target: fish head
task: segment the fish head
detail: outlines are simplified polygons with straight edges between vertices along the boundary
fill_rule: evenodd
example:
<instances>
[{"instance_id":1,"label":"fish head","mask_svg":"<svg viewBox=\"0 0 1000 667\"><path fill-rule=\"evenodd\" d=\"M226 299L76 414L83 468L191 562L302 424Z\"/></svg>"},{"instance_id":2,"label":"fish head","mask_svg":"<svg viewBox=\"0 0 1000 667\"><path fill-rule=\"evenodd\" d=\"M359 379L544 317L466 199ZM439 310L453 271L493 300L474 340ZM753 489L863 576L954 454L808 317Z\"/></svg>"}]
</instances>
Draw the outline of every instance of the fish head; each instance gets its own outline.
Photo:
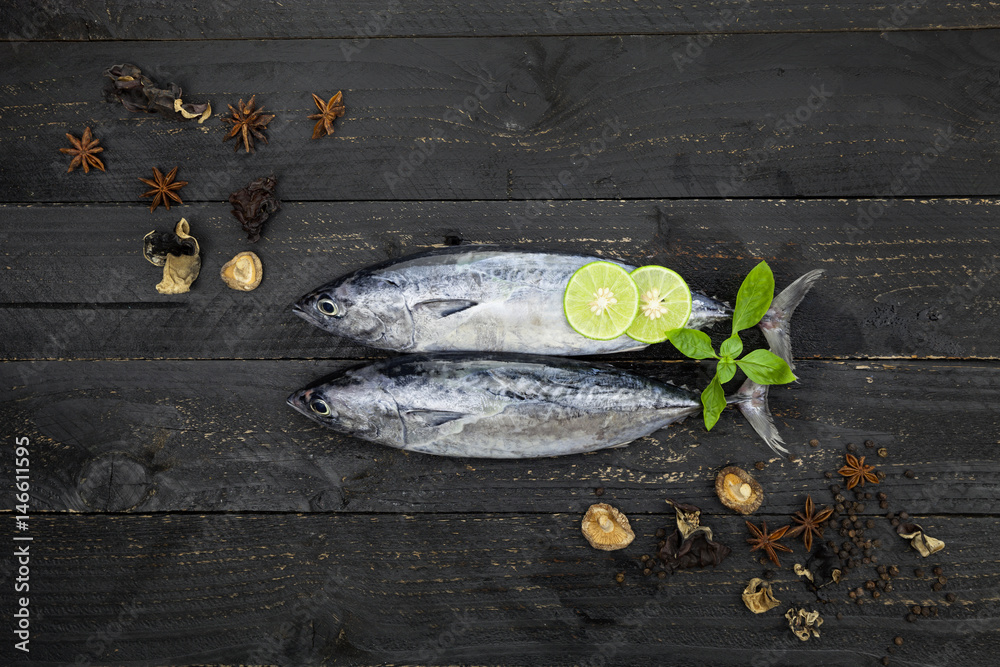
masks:
<instances>
[{"instance_id":1,"label":"fish head","mask_svg":"<svg viewBox=\"0 0 1000 667\"><path fill-rule=\"evenodd\" d=\"M326 378L291 394L286 401L294 409L324 426L338 432L372 441L382 441L400 437L397 433L399 419L394 402L388 394L375 383L349 372L338 377Z\"/></svg>"},{"instance_id":2,"label":"fish head","mask_svg":"<svg viewBox=\"0 0 1000 667\"><path fill-rule=\"evenodd\" d=\"M384 349L403 350L412 345L414 328L412 317L405 301L404 292L398 281L392 278L362 270L348 275L316 289L299 299L293 306L293 312L312 324L326 331L370 346Z\"/></svg>"}]
</instances>

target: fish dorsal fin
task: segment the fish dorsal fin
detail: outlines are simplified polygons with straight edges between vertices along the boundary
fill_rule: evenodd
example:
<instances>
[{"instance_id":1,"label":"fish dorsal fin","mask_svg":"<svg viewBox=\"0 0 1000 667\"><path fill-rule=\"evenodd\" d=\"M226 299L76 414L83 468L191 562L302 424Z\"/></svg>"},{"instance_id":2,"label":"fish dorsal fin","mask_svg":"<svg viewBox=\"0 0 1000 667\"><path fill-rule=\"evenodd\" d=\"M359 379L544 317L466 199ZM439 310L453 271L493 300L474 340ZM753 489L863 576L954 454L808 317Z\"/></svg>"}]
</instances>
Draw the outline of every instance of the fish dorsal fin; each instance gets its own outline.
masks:
<instances>
[{"instance_id":1,"label":"fish dorsal fin","mask_svg":"<svg viewBox=\"0 0 1000 667\"><path fill-rule=\"evenodd\" d=\"M466 416L466 413L437 410L425 410L418 409L414 410L408 410L402 413L405 420L420 426L427 427L436 427L461 418Z\"/></svg>"},{"instance_id":2,"label":"fish dorsal fin","mask_svg":"<svg viewBox=\"0 0 1000 667\"><path fill-rule=\"evenodd\" d=\"M478 302L462 299L435 299L416 303L414 307L414 311L425 311L441 318L444 318L472 307L478 305Z\"/></svg>"}]
</instances>

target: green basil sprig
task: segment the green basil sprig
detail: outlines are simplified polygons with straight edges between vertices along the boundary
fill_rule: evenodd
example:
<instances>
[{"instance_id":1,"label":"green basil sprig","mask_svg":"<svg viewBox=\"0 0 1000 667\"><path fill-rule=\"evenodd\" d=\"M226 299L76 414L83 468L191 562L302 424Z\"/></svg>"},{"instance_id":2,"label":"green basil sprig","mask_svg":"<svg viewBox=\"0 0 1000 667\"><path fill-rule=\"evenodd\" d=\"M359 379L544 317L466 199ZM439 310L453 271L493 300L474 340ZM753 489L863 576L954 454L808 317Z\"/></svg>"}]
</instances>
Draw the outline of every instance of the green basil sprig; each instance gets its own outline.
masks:
<instances>
[{"instance_id":1,"label":"green basil sprig","mask_svg":"<svg viewBox=\"0 0 1000 667\"><path fill-rule=\"evenodd\" d=\"M743 345L738 332L753 327L762 319L769 309L774 295L774 279L772 271L765 261L761 261L745 278L739 290L733 315L731 336L722 342L717 355L707 334L699 330L680 328L669 332L668 339L681 353L692 359L704 359L713 358L718 360L714 377L701 396L705 426L708 431L716 424L726 404L725 394L722 385L732 380L738 367L753 381L762 385L786 384L797 379L786 362L769 350L761 349L753 350L742 358L737 358L743 353Z\"/></svg>"}]
</instances>

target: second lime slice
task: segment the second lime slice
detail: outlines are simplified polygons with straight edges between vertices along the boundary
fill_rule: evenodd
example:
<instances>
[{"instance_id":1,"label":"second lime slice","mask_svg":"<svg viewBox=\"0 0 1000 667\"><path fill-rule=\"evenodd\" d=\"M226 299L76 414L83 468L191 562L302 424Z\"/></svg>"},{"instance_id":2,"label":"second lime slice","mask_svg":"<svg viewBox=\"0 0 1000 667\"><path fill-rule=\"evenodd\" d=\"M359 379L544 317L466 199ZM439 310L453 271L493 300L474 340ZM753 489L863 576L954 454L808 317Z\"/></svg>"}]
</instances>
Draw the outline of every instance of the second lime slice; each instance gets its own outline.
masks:
<instances>
[{"instance_id":1,"label":"second lime slice","mask_svg":"<svg viewBox=\"0 0 1000 667\"><path fill-rule=\"evenodd\" d=\"M592 262L578 269L569 279L564 295L564 312L569 325L581 335L598 340L612 340L622 335L633 322L639 309L639 291L628 272L618 265L607 262Z\"/></svg>"},{"instance_id":2,"label":"second lime slice","mask_svg":"<svg viewBox=\"0 0 1000 667\"><path fill-rule=\"evenodd\" d=\"M626 332L628 336L638 341L651 344L664 341L671 330L684 327L690 318L692 307L692 296L688 286L681 276L674 271L660 266L644 266L636 269L630 274L637 286L639 293L639 312Z\"/></svg>"}]
</instances>

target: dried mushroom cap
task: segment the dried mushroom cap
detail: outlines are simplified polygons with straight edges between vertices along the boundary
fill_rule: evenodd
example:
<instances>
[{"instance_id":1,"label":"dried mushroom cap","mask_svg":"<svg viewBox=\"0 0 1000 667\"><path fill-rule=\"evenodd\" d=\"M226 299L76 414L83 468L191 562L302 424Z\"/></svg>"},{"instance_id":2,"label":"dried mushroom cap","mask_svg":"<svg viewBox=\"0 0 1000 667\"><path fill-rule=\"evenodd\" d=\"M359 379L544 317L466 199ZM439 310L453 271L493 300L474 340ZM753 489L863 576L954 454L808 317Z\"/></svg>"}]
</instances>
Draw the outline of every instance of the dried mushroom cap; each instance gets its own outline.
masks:
<instances>
[{"instance_id":1,"label":"dried mushroom cap","mask_svg":"<svg viewBox=\"0 0 1000 667\"><path fill-rule=\"evenodd\" d=\"M797 610L793 608L788 611L785 616L793 633L802 641L808 641L812 636L819 637L820 635L818 628L824 622L817 611L808 612L804 609Z\"/></svg>"},{"instance_id":2,"label":"dried mushroom cap","mask_svg":"<svg viewBox=\"0 0 1000 667\"><path fill-rule=\"evenodd\" d=\"M601 503L593 505L589 508L582 521L582 532L593 548L606 551L622 549L628 546L634 540L634 534L629 524L627 517L618 510L607 504Z\"/></svg>"},{"instance_id":3,"label":"dried mushroom cap","mask_svg":"<svg viewBox=\"0 0 1000 667\"><path fill-rule=\"evenodd\" d=\"M917 524L911 523L906 523L899 525L896 529L898 534L905 539L909 539L912 547L920 553L922 557L926 557L941 550L945 547L945 543L938 539L929 536L924 533L922 527Z\"/></svg>"},{"instance_id":4,"label":"dried mushroom cap","mask_svg":"<svg viewBox=\"0 0 1000 667\"><path fill-rule=\"evenodd\" d=\"M762 579L758 578L752 578L742 594L742 599L748 609L757 614L763 613L775 607L780 603L773 595L770 584Z\"/></svg>"},{"instance_id":5,"label":"dried mushroom cap","mask_svg":"<svg viewBox=\"0 0 1000 667\"><path fill-rule=\"evenodd\" d=\"M222 279L228 287L240 291L250 291L258 287L262 279L262 265L258 256L250 251L237 254L234 258L223 265L220 274Z\"/></svg>"},{"instance_id":6,"label":"dried mushroom cap","mask_svg":"<svg viewBox=\"0 0 1000 667\"><path fill-rule=\"evenodd\" d=\"M712 531L709 527L700 525L700 509L692 505L677 503L671 500L665 501L675 508L677 529L665 539L657 554L660 559L670 571L688 568L719 564L732 552L724 545L714 541Z\"/></svg>"},{"instance_id":7,"label":"dried mushroom cap","mask_svg":"<svg viewBox=\"0 0 1000 667\"><path fill-rule=\"evenodd\" d=\"M163 280L155 286L160 294L179 294L189 292L191 284L196 280L200 272L201 265L200 250L197 240L189 234L190 230L189 224L183 217L178 223L175 230L175 243L181 250L191 254L176 254L172 252L166 252L163 256ZM147 235L144 245L144 254L151 263L159 265L157 261L161 255L146 252L146 247L152 243L151 234ZM162 234L160 239L165 239Z\"/></svg>"},{"instance_id":8,"label":"dried mushroom cap","mask_svg":"<svg viewBox=\"0 0 1000 667\"><path fill-rule=\"evenodd\" d=\"M720 501L727 507L745 515L750 514L757 510L761 505L763 494L760 484L748 473L740 468L733 466L729 466L720 471L716 478L715 488Z\"/></svg>"}]
</instances>

